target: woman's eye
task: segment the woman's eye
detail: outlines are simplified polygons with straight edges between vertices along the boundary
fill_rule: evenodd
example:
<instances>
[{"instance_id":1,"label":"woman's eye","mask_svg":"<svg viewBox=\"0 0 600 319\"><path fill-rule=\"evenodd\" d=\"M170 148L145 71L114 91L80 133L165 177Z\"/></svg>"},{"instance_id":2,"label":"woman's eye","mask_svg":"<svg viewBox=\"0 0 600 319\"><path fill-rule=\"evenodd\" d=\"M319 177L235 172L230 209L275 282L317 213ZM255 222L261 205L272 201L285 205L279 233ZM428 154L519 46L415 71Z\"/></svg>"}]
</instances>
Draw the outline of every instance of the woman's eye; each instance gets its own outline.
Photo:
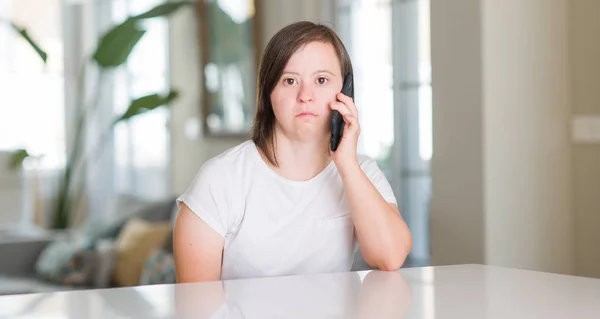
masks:
<instances>
[{"instance_id":1,"label":"woman's eye","mask_svg":"<svg viewBox=\"0 0 600 319\"><path fill-rule=\"evenodd\" d=\"M324 84L326 83L328 79L324 77L320 77L317 79L317 83L320 84Z\"/></svg>"},{"instance_id":2,"label":"woman's eye","mask_svg":"<svg viewBox=\"0 0 600 319\"><path fill-rule=\"evenodd\" d=\"M286 78L288 79L284 79L284 83L288 85L292 85L295 84L295 80L292 78Z\"/></svg>"}]
</instances>

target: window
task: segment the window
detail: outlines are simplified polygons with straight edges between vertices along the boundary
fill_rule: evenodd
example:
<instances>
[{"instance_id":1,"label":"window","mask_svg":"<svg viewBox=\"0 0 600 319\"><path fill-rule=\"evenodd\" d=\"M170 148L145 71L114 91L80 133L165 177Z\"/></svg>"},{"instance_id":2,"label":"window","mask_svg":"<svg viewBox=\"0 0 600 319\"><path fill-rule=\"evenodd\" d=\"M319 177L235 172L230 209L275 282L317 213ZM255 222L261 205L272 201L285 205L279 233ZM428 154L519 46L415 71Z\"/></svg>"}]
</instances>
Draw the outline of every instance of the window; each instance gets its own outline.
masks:
<instances>
[{"instance_id":1,"label":"window","mask_svg":"<svg viewBox=\"0 0 600 319\"><path fill-rule=\"evenodd\" d=\"M429 0L337 0L338 32L346 45L352 60L355 71L355 100L358 108L362 130L359 142L359 151L376 159L393 187L399 203L401 213L409 226L413 235L413 249L408 263L425 266L429 261L429 203L431 184L429 162L432 156L432 114L429 24Z\"/></svg>"},{"instance_id":2,"label":"window","mask_svg":"<svg viewBox=\"0 0 600 319\"><path fill-rule=\"evenodd\" d=\"M121 123L115 128L114 143L115 177L115 187L117 193L126 193L144 197L154 198L163 196L169 192L169 137L167 125L169 110L164 107L133 119L126 123ZM168 89L168 37L167 20L159 18L145 21L145 27L147 32L135 48L130 57L126 66L117 71L114 84L114 104L115 116L123 113L132 99L153 93L165 93ZM113 0L112 15L114 23L121 23L127 16L139 14L165 1L163 0Z\"/></svg>"},{"instance_id":3,"label":"window","mask_svg":"<svg viewBox=\"0 0 600 319\"><path fill-rule=\"evenodd\" d=\"M0 149L8 151L23 147L35 155L44 155L40 162L41 168L54 169L63 167L65 162L65 129L63 51L63 42L61 26L60 0L0 0L0 19L4 20L0 26ZM48 54L48 62L45 66L41 59L23 39L6 23L9 19L27 29L29 33L42 47Z\"/></svg>"},{"instance_id":4,"label":"window","mask_svg":"<svg viewBox=\"0 0 600 319\"><path fill-rule=\"evenodd\" d=\"M396 132L399 142L399 158L396 177L400 182L399 188L401 201L401 209L413 235L413 247L410 257L410 262L414 265L427 265L429 261L429 206L431 190L430 160L432 155L432 115L430 45L429 32L429 0L406 0L402 1L394 1L392 8L394 31L395 88L394 92L397 128Z\"/></svg>"},{"instance_id":5,"label":"window","mask_svg":"<svg viewBox=\"0 0 600 319\"><path fill-rule=\"evenodd\" d=\"M163 198L170 191L169 178L169 136L167 123L170 112L165 108L160 108L118 124L100 153L93 153L92 164L87 166L86 176L87 214L95 216L116 213L108 209L118 209L109 203L118 204L117 196L126 195L149 199ZM165 94L168 87L168 50L167 21L164 17L141 21L146 32L132 52L126 64L106 72L102 83L98 84L94 68L87 69L87 73L91 74L92 90L101 90L99 95L100 101L86 128L88 139L88 151L96 152L99 139L105 137L106 130L112 122L126 110L132 100L153 93ZM92 0L81 2L66 2L65 11L69 15L65 27L70 55L67 61L83 61L91 56L101 36L112 27L123 22L126 18L146 11L163 2L163 0ZM72 110L75 106L72 99L67 104Z\"/></svg>"},{"instance_id":6,"label":"window","mask_svg":"<svg viewBox=\"0 0 600 319\"><path fill-rule=\"evenodd\" d=\"M359 111L359 120L361 124L361 134L359 142L359 152L367 155L378 160L379 164L386 175L391 178L392 171L391 162L394 139L394 110L393 87L392 39L391 9L389 1L354 1L346 0L339 3L338 11L340 35L346 46L352 60L354 72L355 102Z\"/></svg>"}]
</instances>

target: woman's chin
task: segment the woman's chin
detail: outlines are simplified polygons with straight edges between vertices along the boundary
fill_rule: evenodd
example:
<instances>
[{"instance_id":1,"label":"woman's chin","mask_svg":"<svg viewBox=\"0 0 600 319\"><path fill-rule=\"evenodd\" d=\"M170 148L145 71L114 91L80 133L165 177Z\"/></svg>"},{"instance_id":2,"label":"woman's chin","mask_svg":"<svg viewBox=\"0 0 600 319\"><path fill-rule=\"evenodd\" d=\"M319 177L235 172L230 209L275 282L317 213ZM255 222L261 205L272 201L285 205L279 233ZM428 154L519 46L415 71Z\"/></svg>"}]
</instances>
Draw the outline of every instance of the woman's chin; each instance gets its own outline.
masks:
<instances>
[{"instance_id":1,"label":"woman's chin","mask_svg":"<svg viewBox=\"0 0 600 319\"><path fill-rule=\"evenodd\" d=\"M327 128L324 128L322 124L320 125L300 125L296 127L295 134L297 139L303 142L310 142L319 141L324 139L329 136L329 132Z\"/></svg>"}]
</instances>

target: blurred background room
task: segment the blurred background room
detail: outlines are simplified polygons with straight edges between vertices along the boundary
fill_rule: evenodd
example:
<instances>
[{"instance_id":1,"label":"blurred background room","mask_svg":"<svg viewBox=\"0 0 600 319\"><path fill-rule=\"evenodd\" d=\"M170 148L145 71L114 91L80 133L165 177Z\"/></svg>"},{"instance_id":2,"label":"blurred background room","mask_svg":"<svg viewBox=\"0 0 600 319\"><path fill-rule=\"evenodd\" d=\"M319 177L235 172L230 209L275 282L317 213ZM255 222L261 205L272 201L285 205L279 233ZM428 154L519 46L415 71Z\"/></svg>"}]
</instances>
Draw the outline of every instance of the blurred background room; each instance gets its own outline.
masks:
<instances>
[{"instance_id":1,"label":"blurred background room","mask_svg":"<svg viewBox=\"0 0 600 319\"><path fill-rule=\"evenodd\" d=\"M0 0L0 295L74 289L128 286L175 282L171 236L176 211L175 198L186 189L203 162L248 138L254 110L256 72L261 53L269 38L287 24L303 19L332 26L344 41L353 62L357 104L361 123L359 151L376 159L392 185L413 236L413 249L404 267L474 263L600 278L600 72L600 0L265 0ZM358 253L354 270L369 269Z\"/></svg>"}]
</instances>

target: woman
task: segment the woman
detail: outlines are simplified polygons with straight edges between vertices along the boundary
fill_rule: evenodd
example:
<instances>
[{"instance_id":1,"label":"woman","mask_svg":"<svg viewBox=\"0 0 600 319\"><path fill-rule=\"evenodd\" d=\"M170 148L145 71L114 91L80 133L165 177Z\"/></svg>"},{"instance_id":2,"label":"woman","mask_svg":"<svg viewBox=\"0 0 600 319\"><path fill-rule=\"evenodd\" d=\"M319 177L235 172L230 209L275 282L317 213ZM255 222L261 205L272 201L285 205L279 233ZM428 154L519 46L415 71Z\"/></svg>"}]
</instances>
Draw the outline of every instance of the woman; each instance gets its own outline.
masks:
<instances>
[{"instance_id":1,"label":"woman","mask_svg":"<svg viewBox=\"0 0 600 319\"><path fill-rule=\"evenodd\" d=\"M389 184L374 160L358 155L356 149L360 129L356 107L351 98L340 93L345 75L353 73L350 59L340 39L329 27L308 22L298 22L283 28L270 41L264 51L258 74L257 109L251 139L211 159L204 164L185 193L178 199L179 211L174 230L174 249L178 282L193 282L241 278L350 271L356 250L360 247L365 263L382 270L395 270L401 267L412 246L411 235L397 208L396 200ZM339 147L333 153L329 147L331 110L338 110L343 116L345 126Z\"/></svg>"}]
</instances>

